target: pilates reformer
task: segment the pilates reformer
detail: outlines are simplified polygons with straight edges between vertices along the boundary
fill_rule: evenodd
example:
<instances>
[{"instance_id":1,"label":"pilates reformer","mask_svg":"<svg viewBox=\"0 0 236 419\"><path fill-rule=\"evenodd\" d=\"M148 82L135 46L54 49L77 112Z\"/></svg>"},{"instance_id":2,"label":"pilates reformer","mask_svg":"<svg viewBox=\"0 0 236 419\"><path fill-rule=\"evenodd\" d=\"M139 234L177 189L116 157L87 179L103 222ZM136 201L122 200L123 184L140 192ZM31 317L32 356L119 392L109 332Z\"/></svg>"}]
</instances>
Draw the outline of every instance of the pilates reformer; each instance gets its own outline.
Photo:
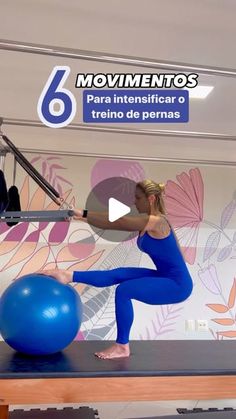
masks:
<instances>
[{"instance_id":1,"label":"pilates reformer","mask_svg":"<svg viewBox=\"0 0 236 419\"><path fill-rule=\"evenodd\" d=\"M55 404L98 402L169 400L202 400L231 399L236 397L236 370L235 341L213 341L157 340L155 341L131 341L131 357L111 360L101 360L94 356L95 349L100 351L104 346L104 341L86 341L74 342L62 352L47 356L27 356L16 352L4 342L0 342L0 419L7 419L9 405ZM225 419L231 417L231 412L226 412Z\"/></svg>"}]
</instances>

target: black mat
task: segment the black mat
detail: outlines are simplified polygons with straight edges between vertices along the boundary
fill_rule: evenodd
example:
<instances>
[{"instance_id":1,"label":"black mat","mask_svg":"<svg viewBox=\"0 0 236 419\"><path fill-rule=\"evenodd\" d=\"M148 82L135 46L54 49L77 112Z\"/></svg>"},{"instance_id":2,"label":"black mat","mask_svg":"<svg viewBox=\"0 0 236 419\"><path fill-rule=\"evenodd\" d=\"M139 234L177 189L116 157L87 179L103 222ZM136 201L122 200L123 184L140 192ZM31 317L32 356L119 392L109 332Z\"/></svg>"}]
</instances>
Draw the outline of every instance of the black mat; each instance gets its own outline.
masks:
<instances>
[{"instance_id":1,"label":"black mat","mask_svg":"<svg viewBox=\"0 0 236 419\"><path fill-rule=\"evenodd\" d=\"M235 411L236 413L236 409L229 407L228 407L221 409L212 407L207 409L201 408L192 408L194 409L178 408L176 409L179 414L199 413L202 413L207 412L205 413L216 412Z\"/></svg>"},{"instance_id":2,"label":"black mat","mask_svg":"<svg viewBox=\"0 0 236 419\"><path fill-rule=\"evenodd\" d=\"M58 410L54 408L50 408L42 412L40 409L32 409L28 411L21 410L15 410L10 412L9 419L99 419L97 410L93 410L92 408L86 407L81 407L77 409L69 408L65 408L61 410Z\"/></svg>"},{"instance_id":3,"label":"black mat","mask_svg":"<svg viewBox=\"0 0 236 419\"><path fill-rule=\"evenodd\" d=\"M128 419L235 419L236 417L236 412L230 412L226 411L228 412L211 412L191 413L184 415L158 416L134 418L125 418Z\"/></svg>"},{"instance_id":4,"label":"black mat","mask_svg":"<svg viewBox=\"0 0 236 419\"><path fill-rule=\"evenodd\" d=\"M112 342L96 341L88 341L74 342L66 349L63 352L48 356L28 356L18 353L13 350L4 342L0 342L0 379L17 378L48 378L87 377L160 376L223 375L236 375L236 345L234 341L195 341L131 341L131 349L132 355L128 358L112 360L101 360L94 356L94 352L103 349Z\"/></svg>"}]
</instances>

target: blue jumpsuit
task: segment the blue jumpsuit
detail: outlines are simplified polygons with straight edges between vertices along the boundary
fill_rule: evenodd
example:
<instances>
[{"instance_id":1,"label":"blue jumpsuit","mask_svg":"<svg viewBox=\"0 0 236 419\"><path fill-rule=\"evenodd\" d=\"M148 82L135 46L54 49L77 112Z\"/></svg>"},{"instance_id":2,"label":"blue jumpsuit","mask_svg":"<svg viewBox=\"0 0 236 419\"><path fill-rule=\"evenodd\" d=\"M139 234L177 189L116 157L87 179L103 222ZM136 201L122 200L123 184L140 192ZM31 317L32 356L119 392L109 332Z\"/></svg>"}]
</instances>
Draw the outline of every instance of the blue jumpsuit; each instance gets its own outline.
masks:
<instances>
[{"instance_id":1,"label":"blue jumpsuit","mask_svg":"<svg viewBox=\"0 0 236 419\"><path fill-rule=\"evenodd\" d=\"M166 238L161 239L153 238L146 232L143 236L138 235L137 244L140 250L148 254L154 263L157 269L153 269L136 267L126 267L113 269L105 271L75 271L73 274L73 282L78 282L83 283L97 287L105 287L119 284L116 289L115 298L115 308L117 327L117 343L124 344L129 343L129 336L134 316L133 312L132 299L151 305L161 305L179 303L187 299L191 294L193 287L192 280L172 230Z\"/></svg>"}]
</instances>

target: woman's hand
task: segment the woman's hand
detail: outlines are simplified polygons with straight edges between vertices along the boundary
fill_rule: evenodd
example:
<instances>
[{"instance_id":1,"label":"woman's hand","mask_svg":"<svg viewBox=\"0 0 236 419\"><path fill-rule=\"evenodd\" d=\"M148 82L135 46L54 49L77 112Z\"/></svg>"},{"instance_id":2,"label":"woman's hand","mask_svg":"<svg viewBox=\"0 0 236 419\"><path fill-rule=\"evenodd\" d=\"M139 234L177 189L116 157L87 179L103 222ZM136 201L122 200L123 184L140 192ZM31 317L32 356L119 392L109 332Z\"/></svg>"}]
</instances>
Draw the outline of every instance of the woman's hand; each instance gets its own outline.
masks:
<instances>
[{"instance_id":1,"label":"woman's hand","mask_svg":"<svg viewBox=\"0 0 236 419\"><path fill-rule=\"evenodd\" d=\"M74 214L73 217L74 220L78 220L82 219L83 211L83 209L73 209Z\"/></svg>"},{"instance_id":2,"label":"woman's hand","mask_svg":"<svg viewBox=\"0 0 236 419\"><path fill-rule=\"evenodd\" d=\"M36 272L39 274L53 277L61 283L63 284L67 284L73 281L73 272L70 272L66 270L56 269L52 269L50 270L43 270Z\"/></svg>"}]
</instances>

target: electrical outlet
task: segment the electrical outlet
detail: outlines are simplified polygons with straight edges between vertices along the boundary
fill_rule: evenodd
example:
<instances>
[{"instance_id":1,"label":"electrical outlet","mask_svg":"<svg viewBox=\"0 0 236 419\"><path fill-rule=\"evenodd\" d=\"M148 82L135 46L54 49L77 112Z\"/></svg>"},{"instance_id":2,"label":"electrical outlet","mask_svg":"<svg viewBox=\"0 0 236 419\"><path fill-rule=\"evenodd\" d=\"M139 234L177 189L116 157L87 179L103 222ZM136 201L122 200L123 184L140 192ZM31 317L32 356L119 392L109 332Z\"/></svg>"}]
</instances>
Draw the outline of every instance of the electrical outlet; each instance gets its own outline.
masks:
<instances>
[{"instance_id":1,"label":"electrical outlet","mask_svg":"<svg viewBox=\"0 0 236 419\"><path fill-rule=\"evenodd\" d=\"M188 331L195 331L195 321L192 319L186 319L185 322L185 330Z\"/></svg>"},{"instance_id":2,"label":"electrical outlet","mask_svg":"<svg viewBox=\"0 0 236 419\"><path fill-rule=\"evenodd\" d=\"M198 319L200 320L196 320L196 330L199 331L208 331L208 320L204 320Z\"/></svg>"}]
</instances>

